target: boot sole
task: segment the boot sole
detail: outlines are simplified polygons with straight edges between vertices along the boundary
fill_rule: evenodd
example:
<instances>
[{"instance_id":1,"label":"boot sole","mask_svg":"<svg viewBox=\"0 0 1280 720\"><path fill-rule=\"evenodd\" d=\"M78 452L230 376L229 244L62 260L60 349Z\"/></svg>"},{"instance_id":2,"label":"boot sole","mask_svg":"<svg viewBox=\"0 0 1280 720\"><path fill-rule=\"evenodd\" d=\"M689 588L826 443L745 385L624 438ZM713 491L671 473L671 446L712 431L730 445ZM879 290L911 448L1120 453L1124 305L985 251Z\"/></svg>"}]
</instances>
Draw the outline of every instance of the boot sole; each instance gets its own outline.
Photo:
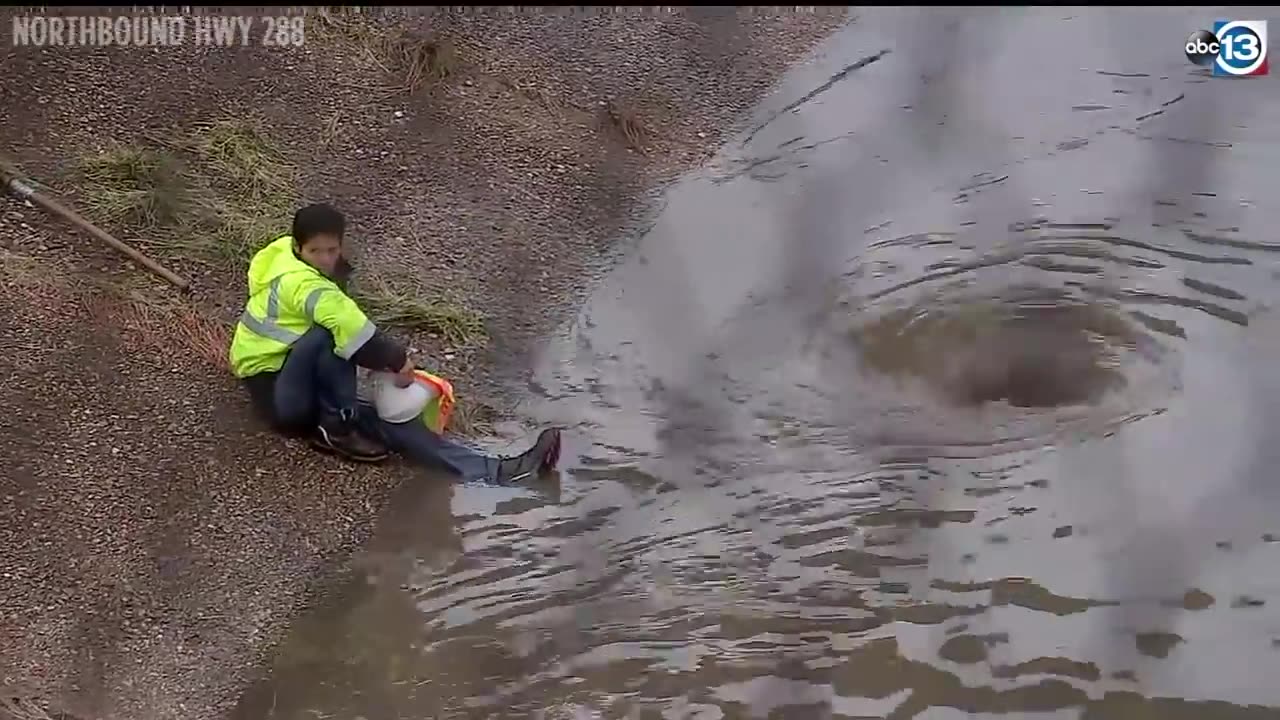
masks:
<instances>
[{"instance_id":1,"label":"boot sole","mask_svg":"<svg viewBox=\"0 0 1280 720\"><path fill-rule=\"evenodd\" d=\"M379 463L385 460L389 457L390 453L385 453L377 455L357 455L314 440L311 444L313 448L323 453L340 457L355 462L367 464L374 464Z\"/></svg>"},{"instance_id":2,"label":"boot sole","mask_svg":"<svg viewBox=\"0 0 1280 720\"><path fill-rule=\"evenodd\" d=\"M562 441L558 431L552 443L539 451L536 445L525 454L538 453L540 457L534 467L511 477L504 477L494 476L494 480L500 484L509 485L518 484L552 471L560 459Z\"/></svg>"}]
</instances>

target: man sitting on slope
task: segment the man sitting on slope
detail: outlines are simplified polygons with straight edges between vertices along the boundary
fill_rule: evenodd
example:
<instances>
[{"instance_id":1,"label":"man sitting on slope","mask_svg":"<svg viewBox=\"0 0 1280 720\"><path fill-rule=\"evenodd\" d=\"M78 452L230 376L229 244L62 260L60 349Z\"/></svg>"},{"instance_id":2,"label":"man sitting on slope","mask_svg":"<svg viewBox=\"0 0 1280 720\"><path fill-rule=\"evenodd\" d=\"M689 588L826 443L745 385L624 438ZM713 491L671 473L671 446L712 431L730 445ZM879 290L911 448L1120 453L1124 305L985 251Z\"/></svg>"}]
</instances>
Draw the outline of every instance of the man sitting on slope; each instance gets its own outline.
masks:
<instances>
[{"instance_id":1,"label":"man sitting on slope","mask_svg":"<svg viewBox=\"0 0 1280 720\"><path fill-rule=\"evenodd\" d=\"M315 447L356 461L377 462L387 457L387 445L418 462L443 467L468 480L512 482L555 467L560 451L560 433L554 428L542 431L532 449L513 457L491 457L440 436L420 420L392 424L380 421L357 397L357 366L395 374L399 388L414 382L415 367L404 347L379 331L344 290L351 268L341 253L346 220L338 210L322 203L301 208L294 216L291 233L272 242L255 254L248 269L248 302L233 335L229 359L234 374L244 382L257 411L281 433L308 435Z\"/></svg>"}]
</instances>

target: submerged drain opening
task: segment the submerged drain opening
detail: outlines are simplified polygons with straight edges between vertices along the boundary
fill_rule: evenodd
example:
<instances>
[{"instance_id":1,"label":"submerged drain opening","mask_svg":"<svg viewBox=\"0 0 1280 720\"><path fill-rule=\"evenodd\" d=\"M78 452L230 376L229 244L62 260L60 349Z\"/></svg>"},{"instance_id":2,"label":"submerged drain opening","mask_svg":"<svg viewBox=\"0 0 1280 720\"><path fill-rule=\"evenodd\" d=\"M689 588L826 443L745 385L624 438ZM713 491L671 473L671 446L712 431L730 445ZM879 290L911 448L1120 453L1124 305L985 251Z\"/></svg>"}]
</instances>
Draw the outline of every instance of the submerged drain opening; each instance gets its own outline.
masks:
<instances>
[{"instance_id":1,"label":"submerged drain opening","mask_svg":"<svg viewBox=\"0 0 1280 720\"><path fill-rule=\"evenodd\" d=\"M944 392L955 402L975 405L1003 400L1016 407L1055 407L1097 403L1106 392L1124 386L1124 381L1106 344L1087 330L1073 327L1038 327L1022 320L989 331L990 336L965 352L959 352L953 366L946 372Z\"/></svg>"},{"instance_id":2,"label":"submerged drain opening","mask_svg":"<svg viewBox=\"0 0 1280 720\"><path fill-rule=\"evenodd\" d=\"M918 379L951 404L974 406L1000 402L1022 408L1047 408L1096 404L1108 393L1125 387L1123 356L1135 346L1136 332L1130 323L1109 307L1081 303L1007 302L988 300L940 307L913 307L894 311L854 328L854 339L867 366L883 374Z\"/></svg>"}]
</instances>

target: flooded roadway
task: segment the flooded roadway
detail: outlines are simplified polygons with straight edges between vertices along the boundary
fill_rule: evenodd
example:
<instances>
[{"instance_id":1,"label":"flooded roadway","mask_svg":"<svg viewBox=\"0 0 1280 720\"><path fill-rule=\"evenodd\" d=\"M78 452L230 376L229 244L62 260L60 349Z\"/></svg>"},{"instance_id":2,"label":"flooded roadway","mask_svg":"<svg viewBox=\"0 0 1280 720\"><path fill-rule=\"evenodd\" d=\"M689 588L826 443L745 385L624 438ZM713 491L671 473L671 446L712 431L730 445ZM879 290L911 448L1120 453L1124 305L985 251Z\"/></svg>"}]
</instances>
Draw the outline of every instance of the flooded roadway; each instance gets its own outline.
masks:
<instances>
[{"instance_id":1,"label":"flooded roadway","mask_svg":"<svg viewBox=\"0 0 1280 720\"><path fill-rule=\"evenodd\" d=\"M711 166L671 188L653 227L594 294L569 334L545 348L527 413L571 427L568 465L558 483L522 489L436 485L408 488L351 582L329 606L301 620L276 660L273 677L245 697L239 718L985 718L1280 718L1280 485L1280 382L1275 173L1280 164L1280 98L1273 79L1210 79L1183 58L1181 42L1216 18L1280 17L1269 10L971 10L959 17L870 8L801 69Z\"/></svg>"}]
</instances>

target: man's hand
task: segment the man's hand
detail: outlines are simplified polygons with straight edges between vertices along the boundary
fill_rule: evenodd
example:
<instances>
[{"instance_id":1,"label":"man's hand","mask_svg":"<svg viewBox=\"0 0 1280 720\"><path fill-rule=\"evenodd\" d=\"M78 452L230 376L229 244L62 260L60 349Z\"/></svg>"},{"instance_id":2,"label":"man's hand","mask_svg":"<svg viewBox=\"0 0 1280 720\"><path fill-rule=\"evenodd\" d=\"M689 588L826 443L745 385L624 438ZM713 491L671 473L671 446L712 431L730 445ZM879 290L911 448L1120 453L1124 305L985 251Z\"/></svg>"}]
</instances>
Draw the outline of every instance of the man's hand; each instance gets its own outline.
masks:
<instances>
[{"instance_id":1,"label":"man's hand","mask_svg":"<svg viewBox=\"0 0 1280 720\"><path fill-rule=\"evenodd\" d=\"M414 364L411 358L406 357L405 364L396 374L395 381L395 385L400 388L407 388L415 381Z\"/></svg>"}]
</instances>

